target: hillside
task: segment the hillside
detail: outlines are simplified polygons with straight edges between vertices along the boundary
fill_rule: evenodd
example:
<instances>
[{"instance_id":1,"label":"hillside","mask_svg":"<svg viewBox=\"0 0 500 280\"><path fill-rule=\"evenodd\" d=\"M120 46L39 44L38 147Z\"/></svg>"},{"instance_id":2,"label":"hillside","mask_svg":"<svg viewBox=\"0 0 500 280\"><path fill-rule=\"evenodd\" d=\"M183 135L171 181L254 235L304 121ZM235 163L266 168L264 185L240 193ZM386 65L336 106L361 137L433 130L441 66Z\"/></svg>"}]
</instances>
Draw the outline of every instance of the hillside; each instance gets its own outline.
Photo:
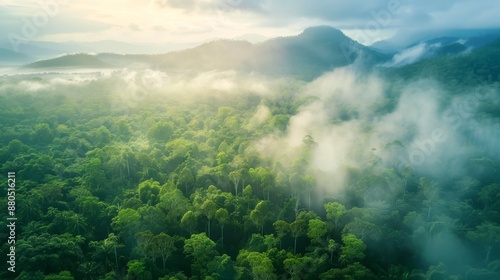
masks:
<instances>
[{"instance_id":1,"label":"hillside","mask_svg":"<svg viewBox=\"0 0 500 280\"><path fill-rule=\"evenodd\" d=\"M67 55L53 59L43 60L36 62L28 64L22 68L106 68L111 66L92 55L86 54L74 54L72 55Z\"/></svg>"},{"instance_id":2,"label":"hillside","mask_svg":"<svg viewBox=\"0 0 500 280\"><path fill-rule=\"evenodd\" d=\"M394 78L406 81L425 78L432 78L451 86L466 86L479 84L483 81L496 82L500 82L500 38L491 43L482 47L476 49L468 53L456 56L448 56L431 58L398 68L385 70L387 73Z\"/></svg>"}]
</instances>

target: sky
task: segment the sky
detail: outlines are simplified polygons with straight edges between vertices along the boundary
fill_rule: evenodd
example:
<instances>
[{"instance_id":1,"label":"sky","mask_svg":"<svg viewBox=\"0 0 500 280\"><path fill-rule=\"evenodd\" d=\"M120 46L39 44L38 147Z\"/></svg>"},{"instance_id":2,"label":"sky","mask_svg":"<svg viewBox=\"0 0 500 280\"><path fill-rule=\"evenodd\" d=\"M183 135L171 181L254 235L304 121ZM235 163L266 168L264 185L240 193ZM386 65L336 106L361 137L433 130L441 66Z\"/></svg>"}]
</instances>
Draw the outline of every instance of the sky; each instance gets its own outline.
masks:
<instances>
[{"instance_id":1,"label":"sky","mask_svg":"<svg viewBox=\"0 0 500 280\"><path fill-rule=\"evenodd\" d=\"M397 33L440 28L500 28L500 1L496 0L351 0L286 0L126 0L0 0L0 42L14 37L18 39L50 41L76 41L89 42L105 40L113 40L132 43L182 43L203 42L219 38L249 38L256 39L299 34L306 27L318 25L329 25L340 29L349 36L361 43L368 44L390 37Z\"/></svg>"}]
</instances>

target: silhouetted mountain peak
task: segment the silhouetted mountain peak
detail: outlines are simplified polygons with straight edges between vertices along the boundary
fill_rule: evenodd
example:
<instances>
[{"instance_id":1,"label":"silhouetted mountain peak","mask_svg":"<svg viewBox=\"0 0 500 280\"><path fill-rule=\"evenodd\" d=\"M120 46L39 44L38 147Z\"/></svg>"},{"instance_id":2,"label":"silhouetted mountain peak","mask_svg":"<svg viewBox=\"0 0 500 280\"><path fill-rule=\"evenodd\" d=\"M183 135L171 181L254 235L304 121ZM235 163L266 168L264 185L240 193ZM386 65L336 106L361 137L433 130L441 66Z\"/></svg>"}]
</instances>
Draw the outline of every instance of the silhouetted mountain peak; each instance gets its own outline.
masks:
<instances>
[{"instance_id":1,"label":"silhouetted mountain peak","mask_svg":"<svg viewBox=\"0 0 500 280\"><path fill-rule=\"evenodd\" d=\"M338 41L345 40L352 40L348 37L340 30L330 26L313 26L315 27L310 27L305 29L298 37L303 39L312 40L340 40Z\"/></svg>"}]
</instances>

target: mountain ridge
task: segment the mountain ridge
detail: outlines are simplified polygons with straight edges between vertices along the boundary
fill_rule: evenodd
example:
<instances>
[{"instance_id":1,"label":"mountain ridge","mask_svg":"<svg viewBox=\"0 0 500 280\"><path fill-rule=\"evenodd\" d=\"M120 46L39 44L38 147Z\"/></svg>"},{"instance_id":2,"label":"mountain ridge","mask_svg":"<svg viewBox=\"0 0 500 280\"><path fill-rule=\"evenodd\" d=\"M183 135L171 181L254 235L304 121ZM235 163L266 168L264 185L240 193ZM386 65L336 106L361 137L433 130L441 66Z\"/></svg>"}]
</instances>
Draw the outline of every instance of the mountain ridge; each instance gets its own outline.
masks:
<instances>
[{"instance_id":1,"label":"mountain ridge","mask_svg":"<svg viewBox=\"0 0 500 280\"><path fill-rule=\"evenodd\" d=\"M95 65L106 65L110 67L128 67L132 65L139 67L146 67L166 71L190 71L227 70L254 71L269 75L282 75L299 77L303 79L310 80L326 71L351 64L360 56L373 65L389 58L389 57L354 41L338 29L326 26L309 27L296 36L278 37L255 44L246 41L225 39L208 42L192 48L156 55L139 55L99 54L91 56ZM73 62L75 67L89 67L94 65L82 64L79 59L71 59L72 55L66 55L58 58L40 61L26 65L22 68L58 67L60 63L67 67Z\"/></svg>"}]
</instances>

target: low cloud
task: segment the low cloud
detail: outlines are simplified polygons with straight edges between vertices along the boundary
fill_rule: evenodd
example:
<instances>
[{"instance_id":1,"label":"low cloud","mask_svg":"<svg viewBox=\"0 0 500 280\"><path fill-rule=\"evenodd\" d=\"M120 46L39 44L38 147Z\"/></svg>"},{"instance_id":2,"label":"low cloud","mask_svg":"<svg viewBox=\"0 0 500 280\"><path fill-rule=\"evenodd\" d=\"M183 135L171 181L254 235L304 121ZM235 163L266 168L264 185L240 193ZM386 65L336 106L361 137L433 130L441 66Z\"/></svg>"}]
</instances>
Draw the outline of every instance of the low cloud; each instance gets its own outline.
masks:
<instances>
[{"instance_id":1,"label":"low cloud","mask_svg":"<svg viewBox=\"0 0 500 280\"><path fill-rule=\"evenodd\" d=\"M404 169L408 168L417 174L448 180L456 179L463 175L475 176L467 170L470 158L487 155L495 159L500 158L498 141L493 141L499 134L491 133L498 130L491 118L479 115L478 111L480 107L493 101L492 91L475 95L473 90L469 93L454 97L435 82L428 80L423 80L406 86L397 97L390 98L386 93L386 83L376 76L359 74L348 68L342 68L326 74L305 86L302 94L318 98L302 108L291 118L284 136L277 134L262 138L256 144L262 155L281 162L285 166L299 156L298 150L301 146L305 137L312 137L315 143L308 169L316 175L317 184L321 191L331 193L344 189L349 178L349 170L355 169L381 172L386 168L392 168L402 176ZM394 109L387 111L379 111L391 100L396 102Z\"/></svg>"}]
</instances>

